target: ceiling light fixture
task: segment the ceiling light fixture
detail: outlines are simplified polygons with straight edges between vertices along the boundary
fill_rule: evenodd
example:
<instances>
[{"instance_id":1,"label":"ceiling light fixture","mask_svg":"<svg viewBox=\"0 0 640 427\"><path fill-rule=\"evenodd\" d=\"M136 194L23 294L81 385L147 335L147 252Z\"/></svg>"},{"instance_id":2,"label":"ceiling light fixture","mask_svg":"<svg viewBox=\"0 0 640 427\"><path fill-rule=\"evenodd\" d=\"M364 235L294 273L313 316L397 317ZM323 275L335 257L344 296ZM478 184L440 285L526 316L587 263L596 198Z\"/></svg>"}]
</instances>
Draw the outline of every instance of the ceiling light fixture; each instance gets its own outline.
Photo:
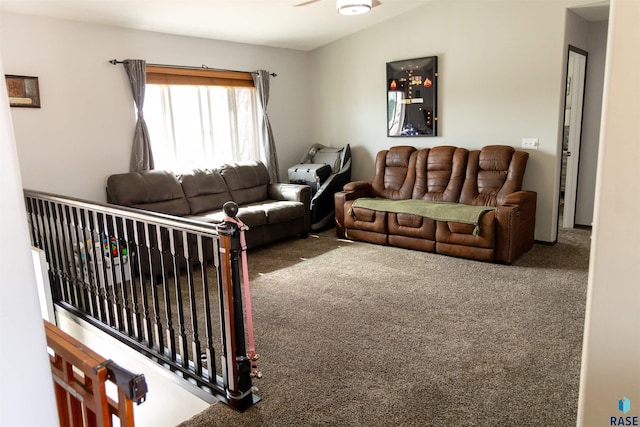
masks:
<instances>
[{"instance_id":1,"label":"ceiling light fixture","mask_svg":"<svg viewBox=\"0 0 640 427\"><path fill-rule=\"evenodd\" d=\"M337 0L336 5L338 13L345 15L356 15L363 14L369 12L372 6L372 0Z\"/></svg>"}]
</instances>

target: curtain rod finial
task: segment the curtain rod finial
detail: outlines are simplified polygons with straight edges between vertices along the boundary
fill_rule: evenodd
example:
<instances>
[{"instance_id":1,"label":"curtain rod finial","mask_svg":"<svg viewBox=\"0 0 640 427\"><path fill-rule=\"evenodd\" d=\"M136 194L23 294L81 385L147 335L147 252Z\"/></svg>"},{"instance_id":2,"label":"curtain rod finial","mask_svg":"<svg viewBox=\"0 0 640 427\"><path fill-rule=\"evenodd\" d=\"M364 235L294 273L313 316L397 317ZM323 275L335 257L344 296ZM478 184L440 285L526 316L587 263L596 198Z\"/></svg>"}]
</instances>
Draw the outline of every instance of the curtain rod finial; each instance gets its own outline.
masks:
<instances>
[{"instance_id":1,"label":"curtain rod finial","mask_svg":"<svg viewBox=\"0 0 640 427\"><path fill-rule=\"evenodd\" d=\"M109 61L108 62L114 65L115 65L119 62L115 59L113 59Z\"/></svg>"}]
</instances>

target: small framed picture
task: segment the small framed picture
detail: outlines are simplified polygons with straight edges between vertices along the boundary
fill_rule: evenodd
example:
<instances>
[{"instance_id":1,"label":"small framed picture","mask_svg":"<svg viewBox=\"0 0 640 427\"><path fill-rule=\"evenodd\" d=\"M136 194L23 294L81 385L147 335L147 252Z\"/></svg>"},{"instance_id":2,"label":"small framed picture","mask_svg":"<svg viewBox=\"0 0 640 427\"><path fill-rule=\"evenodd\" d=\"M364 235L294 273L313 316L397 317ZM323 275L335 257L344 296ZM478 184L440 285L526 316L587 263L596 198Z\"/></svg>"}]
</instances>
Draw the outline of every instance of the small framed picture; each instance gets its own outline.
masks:
<instances>
[{"instance_id":1,"label":"small framed picture","mask_svg":"<svg viewBox=\"0 0 640 427\"><path fill-rule=\"evenodd\" d=\"M10 105L12 107L41 108L40 101L38 77L11 75L5 75L7 89Z\"/></svg>"}]
</instances>

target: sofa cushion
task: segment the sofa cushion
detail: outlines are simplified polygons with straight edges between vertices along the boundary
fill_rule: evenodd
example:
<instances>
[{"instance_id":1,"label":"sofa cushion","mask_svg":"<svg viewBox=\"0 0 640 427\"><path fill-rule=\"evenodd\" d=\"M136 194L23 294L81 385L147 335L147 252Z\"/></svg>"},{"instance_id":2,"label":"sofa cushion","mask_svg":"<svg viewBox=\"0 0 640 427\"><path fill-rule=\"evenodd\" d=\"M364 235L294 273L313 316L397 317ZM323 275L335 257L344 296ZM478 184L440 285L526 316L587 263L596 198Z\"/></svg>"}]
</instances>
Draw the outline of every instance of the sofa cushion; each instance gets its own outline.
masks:
<instances>
[{"instance_id":1,"label":"sofa cushion","mask_svg":"<svg viewBox=\"0 0 640 427\"><path fill-rule=\"evenodd\" d=\"M512 146L485 146L480 150L476 150L469 152L466 175L460 198L460 203L472 205L497 206L505 203L505 198L510 194L522 189L523 178L529 153L521 151L516 151Z\"/></svg>"},{"instance_id":2,"label":"sofa cushion","mask_svg":"<svg viewBox=\"0 0 640 427\"><path fill-rule=\"evenodd\" d=\"M264 164L256 160L251 161L239 162L232 165L227 164L222 167L221 173L234 201L239 205L244 205L255 202L263 201L268 198L267 189L270 180L268 172Z\"/></svg>"},{"instance_id":3,"label":"sofa cushion","mask_svg":"<svg viewBox=\"0 0 640 427\"><path fill-rule=\"evenodd\" d=\"M389 234L430 240L435 242L436 221L432 219L416 215L403 213L388 213L388 230Z\"/></svg>"},{"instance_id":4,"label":"sofa cushion","mask_svg":"<svg viewBox=\"0 0 640 427\"><path fill-rule=\"evenodd\" d=\"M258 206L246 205L244 206L240 206L237 214L237 218L244 223L247 227L252 228L267 225L267 216L265 210ZM224 221L226 217L225 211L217 210L197 215L187 216L188 219L212 223L219 223Z\"/></svg>"},{"instance_id":5,"label":"sofa cushion","mask_svg":"<svg viewBox=\"0 0 640 427\"><path fill-rule=\"evenodd\" d=\"M411 197L415 181L416 149L409 146L395 146L387 150L383 150L377 154L375 164L375 175L371 184L371 192L373 197L380 197L388 199L407 199Z\"/></svg>"},{"instance_id":6,"label":"sofa cushion","mask_svg":"<svg viewBox=\"0 0 640 427\"><path fill-rule=\"evenodd\" d=\"M245 205L240 207L237 216L242 222L250 228L253 227L263 226L267 224L267 216L264 210L259 206Z\"/></svg>"},{"instance_id":7,"label":"sofa cushion","mask_svg":"<svg viewBox=\"0 0 640 427\"><path fill-rule=\"evenodd\" d=\"M195 170L190 173L181 175L179 178L191 210L191 215L196 215L204 212L208 212L221 209L226 202L232 200L232 198L224 179L218 170Z\"/></svg>"},{"instance_id":8,"label":"sofa cushion","mask_svg":"<svg viewBox=\"0 0 640 427\"><path fill-rule=\"evenodd\" d=\"M453 222L439 221L436 222L436 252L441 254L459 257L481 261L494 261L496 252L495 211L489 211L482 215L480 222L480 231L478 235L474 235L473 230L473 225Z\"/></svg>"},{"instance_id":9,"label":"sofa cushion","mask_svg":"<svg viewBox=\"0 0 640 427\"><path fill-rule=\"evenodd\" d=\"M443 243L491 249L495 247L495 211L488 211L480 217L478 234L474 234L475 225L450 221L436 221L436 242Z\"/></svg>"},{"instance_id":10,"label":"sofa cushion","mask_svg":"<svg viewBox=\"0 0 640 427\"><path fill-rule=\"evenodd\" d=\"M348 201L345 205L344 222L345 228L363 230L378 233L387 233L387 213L383 211L377 211L365 208L360 208L358 207L352 208L353 201Z\"/></svg>"},{"instance_id":11,"label":"sofa cushion","mask_svg":"<svg viewBox=\"0 0 640 427\"><path fill-rule=\"evenodd\" d=\"M292 201L280 201L270 200L268 201L255 203L250 205L252 207L259 207L264 210L266 215L268 224L272 224L294 220L294 219L304 217L305 209L304 203Z\"/></svg>"},{"instance_id":12,"label":"sofa cushion","mask_svg":"<svg viewBox=\"0 0 640 427\"><path fill-rule=\"evenodd\" d=\"M190 215L190 208L180 183L175 175L168 171L156 170L110 175L107 181L107 188L108 202L124 206L180 216Z\"/></svg>"},{"instance_id":13,"label":"sofa cushion","mask_svg":"<svg viewBox=\"0 0 640 427\"><path fill-rule=\"evenodd\" d=\"M295 220L304 217L305 206L302 202L267 200L246 205L240 206L237 217L250 228L255 227ZM186 218L206 222L223 222L226 216L222 210L216 210L196 215L192 215Z\"/></svg>"},{"instance_id":14,"label":"sofa cushion","mask_svg":"<svg viewBox=\"0 0 640 427\"><path fill-rule=\"evenodd\" d=\"M451 146L438 146L431 149L427 148L418 151L416 162L416 178L415 185L413 189L412 198L434 201L457 202L459 198L465 176L468 153L468 150Z\"/></svg>"}]
</instances>

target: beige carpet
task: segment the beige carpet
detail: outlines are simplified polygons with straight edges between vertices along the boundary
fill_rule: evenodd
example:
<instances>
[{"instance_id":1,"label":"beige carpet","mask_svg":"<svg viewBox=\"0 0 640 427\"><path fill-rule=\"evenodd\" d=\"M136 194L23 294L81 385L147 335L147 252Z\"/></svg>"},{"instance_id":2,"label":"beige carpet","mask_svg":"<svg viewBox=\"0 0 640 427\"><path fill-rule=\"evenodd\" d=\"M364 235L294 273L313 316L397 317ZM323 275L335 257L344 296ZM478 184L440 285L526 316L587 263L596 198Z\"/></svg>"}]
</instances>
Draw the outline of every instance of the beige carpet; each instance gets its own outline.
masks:
<instances>
[{"instance_id":1,"label":"beige carpet","mask_svg":"<svg viewBox=\"0 0 640 427\"><path fill-rule=\"evenodd\" d=\"M293 239L251 251L249 257L257 351L264 379L254 381L262 401L242 414L218 403L180 425L188 426L575 426L590 239L590 230L561 231L558 245L537 245L511 266L496 265L407 250L338 240L332 229L306 239Z\"/></svg>"}]
</instances>

